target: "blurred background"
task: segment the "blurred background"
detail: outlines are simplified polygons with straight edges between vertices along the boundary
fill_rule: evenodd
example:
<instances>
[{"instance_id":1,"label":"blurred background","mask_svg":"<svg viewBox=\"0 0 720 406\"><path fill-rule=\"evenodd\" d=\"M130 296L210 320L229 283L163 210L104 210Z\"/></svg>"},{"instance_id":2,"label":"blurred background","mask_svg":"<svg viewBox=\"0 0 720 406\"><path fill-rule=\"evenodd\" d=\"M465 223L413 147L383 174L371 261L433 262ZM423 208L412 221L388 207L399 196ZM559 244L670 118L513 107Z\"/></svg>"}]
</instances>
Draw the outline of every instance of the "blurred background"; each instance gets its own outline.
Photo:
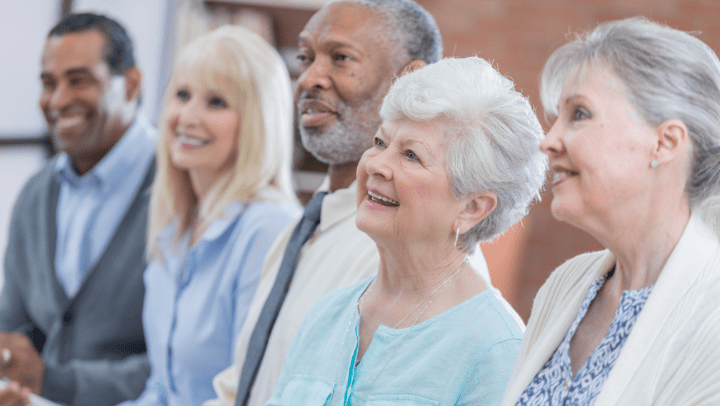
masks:
<instances>
[{"instance_id":1,"label":"blurred background","mask_svg":"<svg viewBox=\"0 0 720 406\"><path fill-rule=\"evenodd\" d=\"M0 7L0 87L4 95L0 99L0 251L4 257L9 217L17 194L24 183L55 152L46 135L45 123L37 103L40 92L40 59L47 32L64 15L71 12L92 11L110 15L127 27L135 44L138 64L143 73L143 114L153 123L157 123L162 98L176 51L197 36L222 24L239 24L250 27L268 39L282 54L294 79L297 74L295 59L298 33L324 0L24 0L1 2ZM639 15L685 31L692 31L716 52L720 52L720 0L416 0L435 17L443 35L445 55L460 57L476 55L493 62L500 72L513 79L518 89L529 98L546 130L548 126L539 102L538 81L544 62L552 52L575 34L592 28L600 22ZM535 294L552 270L566 260L582 252L601 249L598 243L586 234L553 219L549 211L551 192L544 192L541 200L524 220L495 241L481 245L494 283L526 322ZM307 156L297 140L294 168L300 197L306 200L322 180L325 168Z\"/></svg>"}]
</instances>

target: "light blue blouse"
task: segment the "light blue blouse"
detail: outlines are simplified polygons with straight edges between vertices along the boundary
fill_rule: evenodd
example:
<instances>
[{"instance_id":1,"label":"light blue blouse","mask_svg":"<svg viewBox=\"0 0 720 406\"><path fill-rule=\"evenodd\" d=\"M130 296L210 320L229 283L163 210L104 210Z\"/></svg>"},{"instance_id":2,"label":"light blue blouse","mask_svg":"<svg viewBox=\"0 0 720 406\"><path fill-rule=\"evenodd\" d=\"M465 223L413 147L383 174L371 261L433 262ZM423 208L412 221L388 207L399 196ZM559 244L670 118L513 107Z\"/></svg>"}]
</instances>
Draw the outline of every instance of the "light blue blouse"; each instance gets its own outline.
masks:
<instances>
[{"instance_id":1,"label":"light blue blouse","mask_svg":"<svg viewBox=\"0 0 720 406\"><path fill-rule=\"evenodd\" d=\"M194 246L190 247L187 234L177 246L172 244L176 225L169 227L159 238L165 262L153 261L145 271L144 280L146 289L143 314L143 323L151 369L143 394L135 402L127 402L122 405L199 405L215 396L211 379L233 362L236 341L258 283L264 258L275 238L300 212L293 206L262 202L247 205L237 202L227 208L224 218L214 221Z\"/></svg>"},{"instance_id":2,"label":"light blue blouse","mask_svg":"<svg viewBox=\"0 0 720 406\"><path fill-rule=\"evenodd\" d=\"M496 290L485 290L448 311L409 328L397 330L380 325L358 366L354 366L358 348L358 333L359 317L356 305L359 297L369 284L371 278L355 285L334 291L319 300L308 315L293 342L274 392L267 405L374 405L378 406L403 405L454 405L458 404L489 405L499 404L512 372L523 333L522 324Z\"/></svg>"}]
</instances>

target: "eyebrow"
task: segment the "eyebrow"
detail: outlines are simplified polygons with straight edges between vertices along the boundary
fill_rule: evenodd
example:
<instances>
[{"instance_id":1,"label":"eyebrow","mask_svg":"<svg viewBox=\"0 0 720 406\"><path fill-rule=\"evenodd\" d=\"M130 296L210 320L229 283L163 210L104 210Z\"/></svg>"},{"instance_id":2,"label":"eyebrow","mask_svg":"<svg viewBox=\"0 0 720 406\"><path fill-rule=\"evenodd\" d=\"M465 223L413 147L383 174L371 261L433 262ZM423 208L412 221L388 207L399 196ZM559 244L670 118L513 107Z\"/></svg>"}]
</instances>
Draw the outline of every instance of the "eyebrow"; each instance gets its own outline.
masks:
<instances>
[{"instance_id":1,"label":"eyebrow","mask_svg":"<svg viewBox=\"0 0 720 406\"><path fill-rule=\"evenodd\" d=\"M67 76L79 74L88 75L92 75L92 73L90 69L83 67L80 67L76 68L71 68L66 70L63 74L63 76ZM52 79L54 75L48 72L41 72L40 77L42 79Z\"/></svg>"},{"instance_id":2,"label":"eyebrow","mask_svg":"<svg viewBox=\"0 0 720 406\"><path fill-rule=\"evenodd\" d=\"M357 52L364 52L355 45L345 40L341 39L336 39L331 38L321 41L316 41L316 43L320 43L324 48L329 48L346 47L351 49ZM301 32L298 37L298 43L309 41L310 37L310 33Z\"/></svg>"},{"instance_id":3,"label":"eyebrow","mask_svg":"<svg viewBox=\"0 0 720 406\"><path fill-rule=\"evenodd\" d=\"M65 76L76 74L87 74L89 75L93 73L88 68L82 67L78 67L80 68L73 68L67 69L64 73Z\"/></svg>"},{"instance_id":4,"label":"eyebrow","mask_svg":"<svg viewBox=\"0 0 720 406\"><path fill-rule=\"evenodd\" d=\"M565 98L564 103L567 104L568 104L579 99L582 100L588 99L583 95L579 94L573 94Z\"/></svg>"}]
</instances>

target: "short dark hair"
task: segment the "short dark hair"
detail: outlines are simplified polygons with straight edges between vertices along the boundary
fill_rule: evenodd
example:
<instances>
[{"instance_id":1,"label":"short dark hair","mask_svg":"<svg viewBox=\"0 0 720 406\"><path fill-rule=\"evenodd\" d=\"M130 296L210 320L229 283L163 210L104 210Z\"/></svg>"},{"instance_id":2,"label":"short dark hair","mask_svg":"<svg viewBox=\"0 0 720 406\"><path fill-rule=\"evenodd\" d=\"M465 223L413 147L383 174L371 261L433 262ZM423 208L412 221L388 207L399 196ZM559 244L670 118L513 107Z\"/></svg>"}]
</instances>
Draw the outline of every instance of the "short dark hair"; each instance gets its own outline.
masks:
<instances>
[{"instance_id":1,"label":"short dark hair","mask_svg":"<svg viewBox=\"0 0 720 406\"><path fill-rule=\"evenodd\" d=\"M104 58L111 71L114 75L120 75L124 74L126 70L135 66L135 62L133 44L125 28L116 21L106 16L90 13L80 13L76 14L72 14L64 18L49 32L48 37L66 35L64 34L83 32L95 29L99 31L105 36L106 42L104 48Z\"/></svg>"}]
</instances>

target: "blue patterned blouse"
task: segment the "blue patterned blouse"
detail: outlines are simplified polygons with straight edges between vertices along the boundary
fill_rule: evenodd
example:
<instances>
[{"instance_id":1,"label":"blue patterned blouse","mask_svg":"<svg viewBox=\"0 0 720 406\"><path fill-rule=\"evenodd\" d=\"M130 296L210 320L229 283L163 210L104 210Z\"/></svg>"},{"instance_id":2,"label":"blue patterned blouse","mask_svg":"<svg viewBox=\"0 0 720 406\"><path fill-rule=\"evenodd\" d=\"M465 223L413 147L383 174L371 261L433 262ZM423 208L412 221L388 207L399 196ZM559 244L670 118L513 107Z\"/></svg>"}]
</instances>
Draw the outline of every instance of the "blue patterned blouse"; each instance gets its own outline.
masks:
<instances>
[{"instance_id":1,"label":"blue patterned blouse","mask_svg":"<svg viewBox=\"0 0 720 406\"><path fill-rule=\"evenodd\" d=\"M643 289L623 291L620 303L607 334L573 378L569 354L570 343L590 304L606 280L610 278L615 271L611 271L596 280L590 287L573 323L569 329L563 341L551 358L538 373L522 394L516 405L521 406L539 405L588 406L593 405L629 334L653 287L649 286Z\"/></svg>"}]
</instances>

